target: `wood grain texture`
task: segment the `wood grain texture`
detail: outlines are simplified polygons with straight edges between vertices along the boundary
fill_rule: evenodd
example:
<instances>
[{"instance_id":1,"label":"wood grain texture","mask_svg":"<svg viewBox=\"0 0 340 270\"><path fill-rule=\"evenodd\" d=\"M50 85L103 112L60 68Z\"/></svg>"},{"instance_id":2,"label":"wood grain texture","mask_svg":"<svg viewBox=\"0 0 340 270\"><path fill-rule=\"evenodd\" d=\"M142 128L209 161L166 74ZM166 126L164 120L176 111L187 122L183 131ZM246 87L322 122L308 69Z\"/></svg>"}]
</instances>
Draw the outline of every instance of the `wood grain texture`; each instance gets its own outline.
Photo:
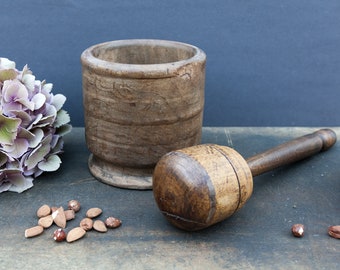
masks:
<instances>
[{"instance_id":1,"label":"wood grain texture","mask_svg":"<svg viewBox=\"0 0 340 270\"><path fill-rule=\"evenodd\" d=\"M229 217L242 207L252 194L253 186L253 177L281 166L293 163L320 152L327 150L335 144L337 139L336 133L330 129L322 129L312 133L296 138L246 160L237 152L229 147L207 144L198 145L171 152L161 158L155 169L153 177L153 190L156 202L160 210L171 223L179 228L191 231L203 229Z\"/></svg>"},{"instance_id":2,"label":"wood grain texture","mask_svg":"<svg viewBox=\"0 0 340 270\"><path fill-rule=\"evenodd\" d=\"M161 211L169 221L179 228L192 231L202 229L221 221L230 216L240 209L251 196L253 187L252 176L246 161L234 150L230 148L216 145L199 145L172 152L161 158L155 169L153 179L153 190L156 202Z\"/></svg>"},{"instance_id":3,"label":"wood grain texture","mask_svg":"<svg viewBox=\"0 0 340 270\"><path fill-rule=\"evenodd\" d=\"M249 166L253 176L256 176L274 169L280 166L287 165L313 155L322 151L326 151L336 143L337 137L334 131L330 129L321 129L313 133L305 135L285 143L261 153L247 159L248 166Z\"/></svg>"},{"instance_id":4,"label":"wood grain texture","mask_svg":"<svg viewBox=\"0 0 340 270\"><path fill-rule=\"evenodd\" d=\"M96 45L88 49L82 54L83 96L86 137L87 145L94 156L103 161L107 161L106 168L111 164L125 168L152 168L162 155L170 151L194 145L200 143L203 116L204 100L205 65L205 54L199 49L190 45L175 42L154 40L129 40L127 41L115 41ZM93 159L92 166L100 166L100 164L95 164ZM106 182L115 181L107 178Z\"/></svg>"}]
</instances>

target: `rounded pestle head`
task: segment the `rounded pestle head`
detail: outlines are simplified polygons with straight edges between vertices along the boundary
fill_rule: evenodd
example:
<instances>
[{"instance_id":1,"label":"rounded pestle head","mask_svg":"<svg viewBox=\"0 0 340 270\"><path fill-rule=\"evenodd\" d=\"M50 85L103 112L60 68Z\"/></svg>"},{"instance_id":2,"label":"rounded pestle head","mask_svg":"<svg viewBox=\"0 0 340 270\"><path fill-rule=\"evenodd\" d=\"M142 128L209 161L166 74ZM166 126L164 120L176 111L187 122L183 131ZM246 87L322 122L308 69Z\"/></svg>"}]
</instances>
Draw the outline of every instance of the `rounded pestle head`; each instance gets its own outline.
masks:
<instances>
[{"instance_id":1,"label":"rounded pestle head","mask_svg":"<svg viewBox=\"0 0 340 270\"><path fill-rule=\"evenodd\" d=\"M163 156L156 165L153 176L153 190L155 199L159 208L166 218L175 226L184 230L193 231L203 229L223 220L230 216L243 206L252 194L253 186L252 176L249 168L245 160L234 150L228 147L208 144L204 145L199 145L171 152Z\"/></svg>"},{"instance_id":2,"label":"rounded pestle head","mask_svg":"<svg viewBox=\"0 0 340 270\"><path fill-rule=\"evenodd\" d=\"M323 143L322 151L326 151L330 148L335 144L337 140L337 136L335 132L333 130L329 129L321 129L315 132L321 139Z\"/></svg>"}]
</instances>

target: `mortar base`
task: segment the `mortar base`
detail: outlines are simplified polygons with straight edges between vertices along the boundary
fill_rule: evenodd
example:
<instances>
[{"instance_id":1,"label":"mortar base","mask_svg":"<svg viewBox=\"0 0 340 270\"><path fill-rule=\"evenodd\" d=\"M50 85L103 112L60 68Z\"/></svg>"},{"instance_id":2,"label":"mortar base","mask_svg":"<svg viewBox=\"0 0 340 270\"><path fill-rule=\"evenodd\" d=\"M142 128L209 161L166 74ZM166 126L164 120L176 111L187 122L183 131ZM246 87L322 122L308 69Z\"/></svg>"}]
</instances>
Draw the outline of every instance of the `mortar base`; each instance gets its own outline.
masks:
<instances>
[{"instance_id":1,"label":"mortar base","mask_svg":"<svg viewBox=\"0 0 340 270\"><path fill-rule=\"evenodd\" d=\"M106 184L117 187L122 188L131 189L148 190L152 189L152 178L153 168L142 169L144 168L138 168L124 167L118 166L103 160L97 157L92 154L90 154L88 161L88 166L90 171L95 178L100 181Z\"/></svg>"}]
</instances>

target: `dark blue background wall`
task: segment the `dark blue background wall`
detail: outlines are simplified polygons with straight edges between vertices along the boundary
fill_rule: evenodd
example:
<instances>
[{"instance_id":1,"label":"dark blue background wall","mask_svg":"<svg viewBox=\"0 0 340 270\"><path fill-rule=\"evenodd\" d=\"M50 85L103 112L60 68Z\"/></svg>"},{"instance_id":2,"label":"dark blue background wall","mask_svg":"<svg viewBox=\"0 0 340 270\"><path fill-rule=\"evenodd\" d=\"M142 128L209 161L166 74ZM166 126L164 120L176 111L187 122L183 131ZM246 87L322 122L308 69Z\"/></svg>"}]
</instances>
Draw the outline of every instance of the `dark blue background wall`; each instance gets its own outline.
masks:
<instances>
[{"instance_id":1,"label":"dark blue background wall","mask_svg":"<svg viewBox=\"0 0 340 270\"><path fill-rule=\"evenodd\" d=\"M209 126L331 126L340 125L340 1L292 0L279 1L223 0L142 0L138 1L120 0L29 0L0 0L0 55L16 61L20 70L27 62L38 79L54 83L54 93L64 93L68 99L64 108L70 112L73 126L83 126L83 118L80 55L83 50L94 44L111 40L137 38L150 38L174 40L193 44L204 50L208 56L206 78L206 100L204 125Z\"/></svg>"}]
</instances>

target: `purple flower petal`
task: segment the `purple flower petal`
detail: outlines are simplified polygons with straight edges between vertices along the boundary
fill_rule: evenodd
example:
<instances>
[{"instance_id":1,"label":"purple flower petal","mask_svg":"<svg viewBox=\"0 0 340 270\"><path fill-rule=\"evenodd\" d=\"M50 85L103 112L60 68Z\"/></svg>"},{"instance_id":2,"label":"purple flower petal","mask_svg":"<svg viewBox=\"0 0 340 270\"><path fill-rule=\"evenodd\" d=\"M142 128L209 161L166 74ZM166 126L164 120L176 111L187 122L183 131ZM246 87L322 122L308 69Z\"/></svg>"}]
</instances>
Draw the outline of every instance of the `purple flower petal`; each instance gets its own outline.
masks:
<instances>
[{"instance_id":1,"label":"purple flower petal","mask_svg":"<svg viewBox=\"0 0 340 270\"><path fill-rule=\"evenodd\" d=\"M26 160L24 164L27 168L29 170L33 169L39 162L43 160L45 156L49 153L51 148L50 146L50 142L52 138L52 135L48 135L42 142L38 147L33 150Z\"/></svg>"},{"instance_id":2,"label":"purple flower petal","mask_svg":"<svg viewBox=\"0 0 340 270\"><path fill-rule=\"evenodd\" d=\"M35 83L35 76L31 74L27 73L22 76L22 79L21 79L24 84L27 88L28 89L31 91L35 90L34 89Z\"/></svg>"},{"instance_id":3,"label":"purple flower petal","mask_svg":"<svg viewBox=\"0 0 340 270\"><path fill-rule=\"evenodd\" d=\"M29 109L32 110L34 109L34 103L28 100L28 92L26 87L20 81L16 80L8 80L4 82L3 89L3 98L6 103L15 103L13 102L19 103L23 105Z\"/></svg>"},{"instance_id":4,"label":"purple flower petal","mask_svg":"<svg viewBox=\"0 0 340 270\"><path fill-rule=\"evenodd\" d=\"M44 81L37 80L26 64L21 72L15 68L15 62L11 61L6 58L0 58L0 167L0 192L8 191L21 192L33 186L32 180L41 174L45 171L55 171L60 167L61 161L58 154L62 152L63 144L62 136L71 130L70 119L69 115L61 109L66 99L65 95L59 94L55 95L51 92L53 85Z\"/></svg>"},{"instance_id":5,"label":"purple flower petal","mask_svg":"<svg viewBox=\"0 0 340 270\"><path fill-rule=\"evenodd\" d=\"M4 181L0 181L0 193L4 192L9 190L12 184L10 182Z\"/></svg>"},{"instance_id":6,"label":"purple flower petal","mask_svg":"<svg viewBox=\"0 0 340 270\"><path fill-rule=\"evenodd\" d=\"M22 121L20 125L21 127L26 128L32 121L32 119L30 115L26 112L22 110L11 110L11 115L7 115L16 118L20 118Z\"/></svg>"},{"instance_id":7,"label":"purple flower petal","mask_svg":"<svg viewBox=\"0 0 340 270\"><path fill-rule=\"evenodd\" d=\"M32 102L34 102L34 109L37 110L41 108L45 103L46 99L45 95L41 94L43 93L39 93L35 95L34 95L32 99Z\"/></svg>"},{"instance_id":8,"label":"purple flower petal","mask_svg":"<svg viewBox=\"0 0 340 270\"><path fill-rule=\"evenodd\" d=\"M22 138L18 138L16 139L15 139L13 144L11 145L4 145L3 148L12 158L20 158L28 149L28 147L29 145L27 140Z\"/></svg>"},{"instance_id":9,"label":"purple flower petal","mask_svg":"<svg viewBox=\"0 0 340 270\"><path fill-rule=\"evenodd\" d=\"M54 95L53 97L52 106L53 104L58 112L62 107L64 104L66 100L66 97L65 96L61 94L56 94L58 95Z\"/></svg>"},{"instance_id":10,"label":"purple flower petal","mask_svg":"<svg viewBox=\"0 0 340 270\"><path fill-rule=\"evenodd\" d=\"M32 187L33 185L33 178L31 177L25 177L21 174L17 173L10 176L10 183L12 184L8 190L13 192L17 192L20 193Z\"/></svg>"},{"instance_id":11,"label":"purple flower petal","mask_svg":"<svg viewBox=\"0 0 340 270\"><path fill-rule=\"evenodd\" d=\"M15 63L15 62L10 60L7 58L0 58L0 68L3 69L15 69L16 64Z\"/></svg>"},{"instance_id":12,"label":"purple flower petal","mask_svg":"<svg viewBox=\"0 0 340 270\"><path fill-rule=\"evenodd\" d=\"M56 155L52 155L47 158L47 159L42 161L38 163L38 168L43 171L49 171L47 172L56 171L60 166L61 162L60 158Z\"/></svg>"},{"instance_id":13,"label":"purple flower petal","mask_svg":"<svg viewBox=\"0 0 340 270\"><path fill-rule=\"evenodd\" d=\"M41 142L43 138L44 134L44 133L41 128L37 128L32 131L33 135L34 133L34 137L33 139L29 141L29 147L32 148L36 148Z\"/></svg>"}]
</instances>

